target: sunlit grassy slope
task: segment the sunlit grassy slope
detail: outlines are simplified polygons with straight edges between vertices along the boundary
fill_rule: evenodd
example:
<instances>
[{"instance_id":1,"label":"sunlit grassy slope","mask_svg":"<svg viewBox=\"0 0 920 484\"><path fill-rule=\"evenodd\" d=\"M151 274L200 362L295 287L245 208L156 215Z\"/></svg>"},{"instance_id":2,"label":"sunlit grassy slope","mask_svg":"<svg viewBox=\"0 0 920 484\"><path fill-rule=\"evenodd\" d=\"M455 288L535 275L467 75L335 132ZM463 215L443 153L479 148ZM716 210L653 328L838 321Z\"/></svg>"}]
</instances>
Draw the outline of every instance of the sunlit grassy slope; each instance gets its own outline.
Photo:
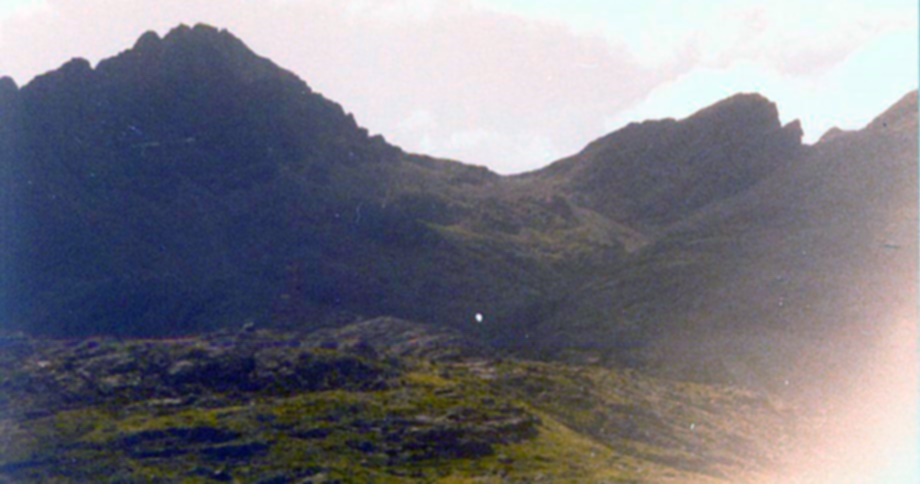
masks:
<instances>
[{"instance_id":1,"label":"sunlit grassy slope","mask_svg":"<svg viewBox=\"0 0 920 484\"><path fill-rule=\"evenodd\" d=\"M791 433L791 412L772 399L736 389L662 380L635 371L467 357L445 361L389 356L359 344L335 349L328 339L319 347L295 346L292 339L262 332L255 342L217 340L34 342L28 356L11 359L8 346L0 378L6 397L0 403L0 481L17 482L715 482L762 474L778 465L783 438ZM222 368L237 368L239 376L218 378ZM263 385L261 378L285 382L285 386ZM162 368L162 375L150 374L153 367Z\"/></svg>"}]
</instances>

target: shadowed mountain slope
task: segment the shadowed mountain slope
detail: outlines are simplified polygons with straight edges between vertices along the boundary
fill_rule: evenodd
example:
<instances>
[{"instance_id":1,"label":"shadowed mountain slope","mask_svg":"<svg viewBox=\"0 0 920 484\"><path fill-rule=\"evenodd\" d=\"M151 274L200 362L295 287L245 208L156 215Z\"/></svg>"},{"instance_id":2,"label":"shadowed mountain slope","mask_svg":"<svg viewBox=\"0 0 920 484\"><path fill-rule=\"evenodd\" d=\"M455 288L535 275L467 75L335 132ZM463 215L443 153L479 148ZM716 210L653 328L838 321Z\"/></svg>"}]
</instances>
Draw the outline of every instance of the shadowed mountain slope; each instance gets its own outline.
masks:
<instances>
[{"instance_id":1,"label":"shadowed mountain slope","mask_svg":"<svg viewBox=\"0 0 920 484\"><path fill-rule=\"evenodd\" d=\"M781 127L776 106L761 96L754 94L738 94L700 111L681 121L670 119L632 124L589 144L581 153L556 163L536 173L537 177L558 186L580 204L596 210L637 229L651 232L678 221L705 205L743 191L797 154L800 149L801 129L797 121Z\"/></svg>"},{"instance_id":2,"label":"shadowed mountain slope","mask_svg":"<svg viewBox=\"0 0 920 484\"><path fill-rule=\"evenodd\" d=\"M187 334L253 320L265 325L309 329L338 326L381 315L447 327L499 347L532 355L629 363L704 380L784 384L790 367L814 357L814 368L861 344L871 345L872 322L911 316L916 262L916 92L858 132L835 132L814 146L803 146L797 121L782 127L774 104L756 94L736 95L684 119L636 123L591 143L582 152L525 176L501 177L484 168L407 153L362 129L340 106L313 92L302 80L254 53L228 32L200 25L178 27L163 37L147 32L132 48L93 67L78 58L20 88L7 79L0 81L0 166L2 170L2 327L58 336L98 333L129 335Z\"/></svg>"},{"instance_id":3,"label":"shadowed mountain slope","mask_svg":"<svg viewBox=\"0 0 920 484\"><path fill-rule=\"evenodd\" d=\"M746 383L768 383L776 387L794 386L797 391L813 388L816 375L836 378L858 369L899 322L916 321L917 223L917 93L912 92L861 131L840 134L809 148L745 191L711 205L672 227L668 234L610 274L590 282L579 295L544 323L544 339L565 340L562 346L592 348L600 355L616 354L618 346L647 364L687 377Z\"/></svg>"},{"instance_id":4,"label":"shadowed mountain slope","mask_svg":"<svg viewBox=\"0 0 920 484\"><path fill-rule=\"evenodd\" d=\"M474 255L447 240L430 224L449 224L470 208L450 198L450 186L475 187L498 179L485 169L405 154L362 129L338 105L321 97L296 77L253 53L228 32L201 25L176 28L163 38L146 33L133 48L93 68L78 58L18 89L3 84L4 153L5 210L12 215L5 218L4 324L52 334L119 333L176 334L253 318L293 324L326 324L354 320L356 314L390 314L428 321L472 319L474 301L497 295L508 301L493 312L521 303L528 290L531 268L498 251Z\"/></svg>"}]
</instances>

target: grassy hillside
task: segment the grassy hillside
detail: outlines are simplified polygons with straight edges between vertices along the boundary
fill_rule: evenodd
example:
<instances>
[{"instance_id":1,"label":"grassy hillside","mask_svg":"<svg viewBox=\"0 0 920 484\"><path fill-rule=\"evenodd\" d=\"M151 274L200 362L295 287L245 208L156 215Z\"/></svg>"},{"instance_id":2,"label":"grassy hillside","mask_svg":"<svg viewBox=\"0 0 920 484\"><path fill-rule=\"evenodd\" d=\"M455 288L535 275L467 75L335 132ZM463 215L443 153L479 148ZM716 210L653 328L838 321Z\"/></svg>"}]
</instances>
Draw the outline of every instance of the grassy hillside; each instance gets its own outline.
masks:
<instances>
[{"instance_id":1,"label":"grassy hillside","mask_svg":"<svg viewBox=\"0 0 920 484\"><path fill-rule=\"evenodd\" d=\"M179 340L122 340L102 339L62 342L7 338L2 349L0 420L0 479L18 482L458 482L716 482L759 475L777 466L782 438L791 434L791 412L770 398L735 389L662 380L631 371L462 356L444 362L389 354L354 338L379 323L368 323L346 332L352 337L315 336L253 331ZM445 348L431 339L418 344Z\"/></svg>"}]
</instances>

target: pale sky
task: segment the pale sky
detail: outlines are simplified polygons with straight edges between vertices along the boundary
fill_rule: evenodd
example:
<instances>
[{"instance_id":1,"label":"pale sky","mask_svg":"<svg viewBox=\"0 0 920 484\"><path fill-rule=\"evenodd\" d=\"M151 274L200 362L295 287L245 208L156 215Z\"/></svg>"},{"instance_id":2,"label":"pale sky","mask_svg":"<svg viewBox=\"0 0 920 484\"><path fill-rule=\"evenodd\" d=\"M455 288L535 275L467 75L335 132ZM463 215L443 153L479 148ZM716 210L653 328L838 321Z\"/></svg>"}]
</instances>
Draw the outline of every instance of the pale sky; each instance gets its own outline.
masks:
<instances>
[{"instance_id":1,"label":"pale sky","mask_svg":"<svg viewBox=\"0 0 920 484\"><path fill-rule=\"evenodd\" d=\"M782 121L802 120L806 142L813 142L829 128L859 129L918 84L918 14L915 0L629 0L121 0L0 0L0 75L11 75L20 85L76 56L95 62L130 47L146 29L164 34L177 24L202 22L230 30L259 54L298 74L313 88L354 114L359 123L404 149L488 166L502 174L534 169L580 150L586 143L633 121L684 116L736 92L759 92L778 104Z\"/></svg>"}]
</instances>

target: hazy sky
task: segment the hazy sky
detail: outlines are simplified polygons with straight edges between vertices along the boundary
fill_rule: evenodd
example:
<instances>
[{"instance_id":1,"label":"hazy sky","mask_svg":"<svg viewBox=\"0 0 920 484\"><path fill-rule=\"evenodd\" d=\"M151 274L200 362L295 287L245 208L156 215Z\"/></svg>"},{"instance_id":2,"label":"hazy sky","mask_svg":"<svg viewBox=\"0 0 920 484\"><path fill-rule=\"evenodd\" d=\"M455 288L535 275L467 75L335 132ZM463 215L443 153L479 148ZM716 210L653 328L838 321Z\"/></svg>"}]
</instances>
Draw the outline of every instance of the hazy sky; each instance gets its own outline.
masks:
<instances>
[{"instance_id":1,"label":"hazy sky","mask_svg":"<svg viewBox=\"0 0 920 484\"><path fill-rule=\"evenodd\" d=\"M915 0L666 0L171 0L0 0L0 75L11 75L20 85L78 55L95 62L130 47L143 30L164 33L177 24L202 22L229 29L259 54L300 75L313 89L342 104L360 123L406 149L486 165L504 174L529 170L580 150L586 143L629 122L662 117L681 117L738 91L758 91L778 103L783 122L801 119L809 143L831 127L859 128L918 84L918 6Z\"/></svg>"}]
</instances>

